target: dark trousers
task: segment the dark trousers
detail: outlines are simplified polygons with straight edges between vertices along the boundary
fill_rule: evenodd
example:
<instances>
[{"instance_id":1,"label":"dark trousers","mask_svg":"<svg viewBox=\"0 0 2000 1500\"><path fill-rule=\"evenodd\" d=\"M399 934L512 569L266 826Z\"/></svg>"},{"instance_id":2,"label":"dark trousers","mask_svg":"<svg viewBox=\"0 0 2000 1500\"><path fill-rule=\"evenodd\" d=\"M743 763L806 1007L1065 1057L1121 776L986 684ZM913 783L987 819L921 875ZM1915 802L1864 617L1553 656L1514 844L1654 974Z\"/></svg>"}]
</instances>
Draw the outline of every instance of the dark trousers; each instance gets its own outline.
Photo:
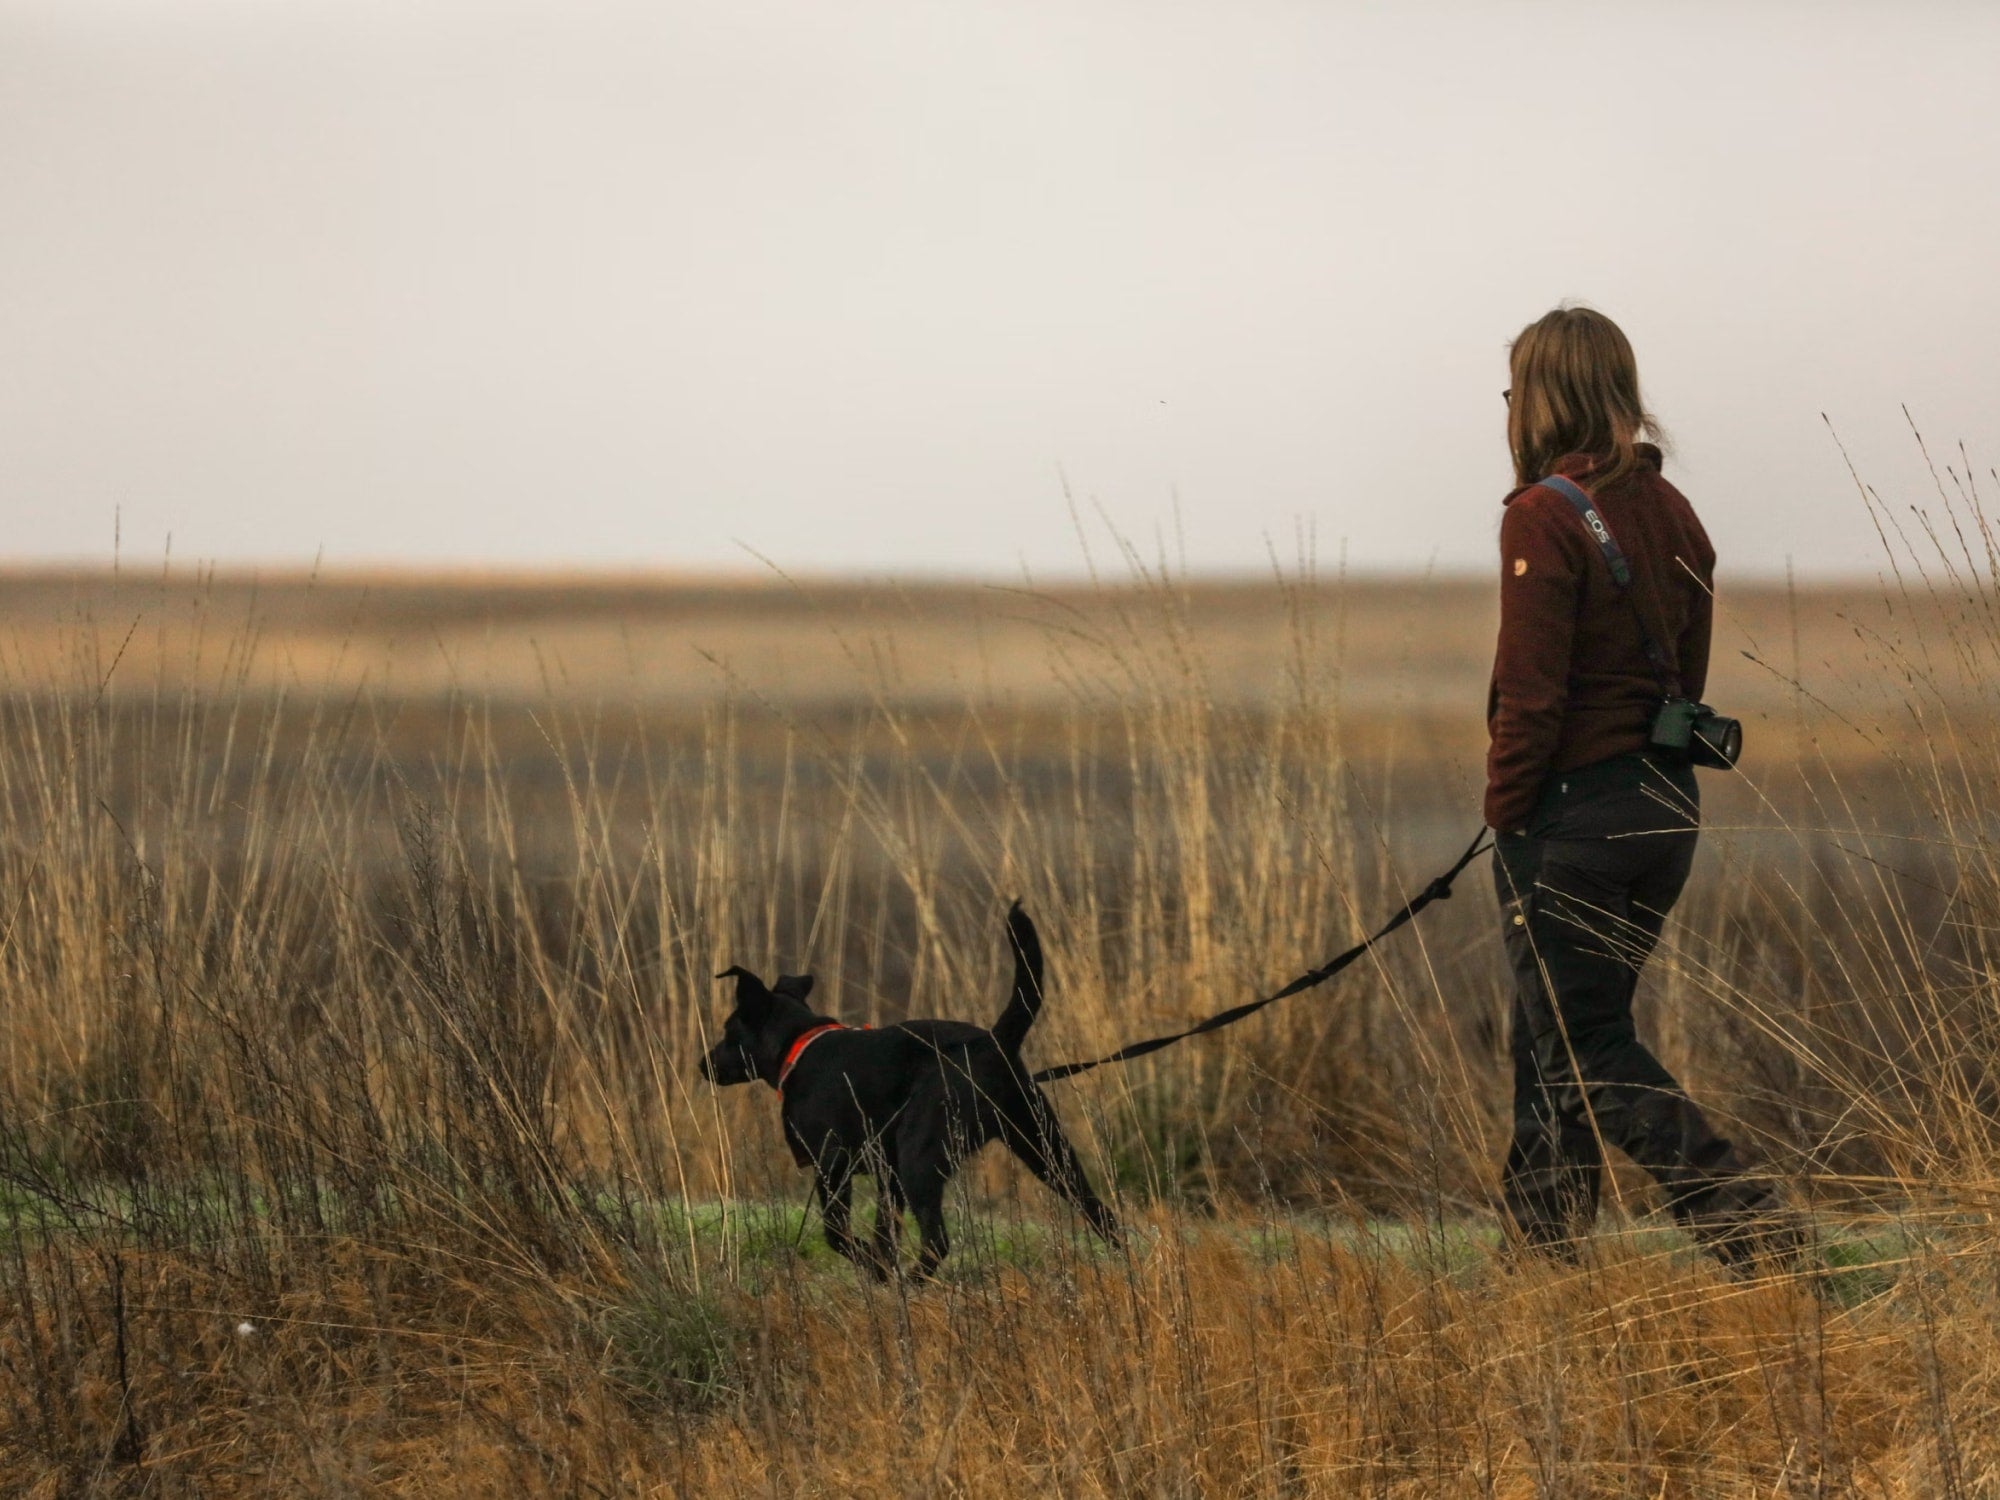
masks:
<instances>
[{"instance_id":1,"label":"dark trousers","mask_svg":"<svg viewBox=\"0 0 2000 1500\"><path fill-rule=\"evenodd\" d=\"M1525 833L1497 837L1495 872L1515 993L1511 1037L1515 1080L1513 1134L1502 1177L1506 1204L1518 1231L1531 1244L1568 1252L1596 1217L1606 1144L1623 1151L1661 1183L1674 1216L1726 1253L1745 1216L1765 1205L1769 1190L1747 1178L1736 1154L1637 1035L1632 1009L1639 973L1687 879L1698 837L1699 805L1693 769L1640 752L1551 776Z\"/></svg>"}]
</instances>

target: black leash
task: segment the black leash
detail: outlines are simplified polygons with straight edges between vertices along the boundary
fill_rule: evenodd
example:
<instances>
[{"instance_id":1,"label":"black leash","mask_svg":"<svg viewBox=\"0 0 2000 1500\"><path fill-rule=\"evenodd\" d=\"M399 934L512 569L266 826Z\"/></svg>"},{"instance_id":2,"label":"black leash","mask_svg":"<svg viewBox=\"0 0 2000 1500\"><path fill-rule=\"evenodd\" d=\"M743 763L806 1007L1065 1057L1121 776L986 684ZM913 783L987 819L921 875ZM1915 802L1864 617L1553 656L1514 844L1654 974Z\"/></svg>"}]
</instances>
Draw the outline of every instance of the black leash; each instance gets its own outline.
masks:
<instances>
[{"instance_id":1,"label":"black leash","mask_svg":"<svg viewBox=\"0 0 2000 1500\"><path fill-rule=\"evenodd\" d=\"M1299 976L1274 994L1225 1010L1181 1032L1132 1043L1111 1054L1093 1060L1067 1063L1046 1068L1031 1075L1036 1083L1057 1081L1107 1065L1132 1060L1190 1038L1225 1028L1282 999L1314 987L1337 975L1381 940L1409 922L1432 902L1450 897L1453 883L1471 861L1488 848L1487 832L1483 827L1452 867L1428 885L1372 935L1321 966Z\"/></svg>"}]
</instances>

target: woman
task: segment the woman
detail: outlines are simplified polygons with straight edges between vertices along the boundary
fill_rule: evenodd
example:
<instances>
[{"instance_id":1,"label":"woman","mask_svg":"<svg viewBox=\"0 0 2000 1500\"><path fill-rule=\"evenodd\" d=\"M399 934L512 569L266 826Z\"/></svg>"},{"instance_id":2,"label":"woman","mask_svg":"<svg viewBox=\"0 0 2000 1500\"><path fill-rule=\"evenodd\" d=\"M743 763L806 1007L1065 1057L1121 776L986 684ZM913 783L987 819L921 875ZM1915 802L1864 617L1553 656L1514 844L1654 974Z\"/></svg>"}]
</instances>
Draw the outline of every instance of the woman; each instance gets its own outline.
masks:
<instances>
[{"instance_id":1,"label":"woman","mask_svg":"<svg viewBox=\"0 0 2000 1500\"><path fill-rule=\"evenodd\" d=\"M1665 695L1701 698L1708 666L1714 552L1690 504L1662 475L1655 420L1642 407L1634 356L1625 335L1604 315L1582 307L1556 309L1525 329L1511 347L1507 434L1517 480L1501 520L1502 616L1490 695L1486 821L1496 832L1495 871L1516 994L1511 1036L1515 1073L1514 1128L1503 1179L1509 1215L1526 1243L1570 1257L1596 1215L1605 1143L1622 1149L1661 1183L1674 1216L1734 1265L1783 1234L1772 1188L1745 1173L1741 1160L1637 1035L1631 1010L1639 972L1687 878L1698 836L1699 802L1694 772L1683 755L1649 748L1651 722ZM1620 588L1576 501L1590 502L1630 563L1630 588ZM1578 492L1539 482L1552 474L1572 481Z\"/></svg>"}]
</instances>

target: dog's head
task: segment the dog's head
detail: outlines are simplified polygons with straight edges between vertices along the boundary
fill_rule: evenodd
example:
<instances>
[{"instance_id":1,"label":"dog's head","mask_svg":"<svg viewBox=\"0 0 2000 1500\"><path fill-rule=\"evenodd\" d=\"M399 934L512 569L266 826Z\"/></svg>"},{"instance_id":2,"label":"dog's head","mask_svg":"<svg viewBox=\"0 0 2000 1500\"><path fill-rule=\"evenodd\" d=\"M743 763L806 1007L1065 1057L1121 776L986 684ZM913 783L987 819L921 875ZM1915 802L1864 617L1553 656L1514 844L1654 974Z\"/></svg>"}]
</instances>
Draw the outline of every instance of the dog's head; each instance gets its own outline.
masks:
<instances>
[{"instance_id":1,"label":"dog's head","mask_svg":"<svg viewBox=\"0 0 2000 1500\"><path fill-rule=\"evenodd\" d=\"M710 1082L724 1086L747 1083L761 1078L775 1084L786 1045L813 1016L806 999L815 983L810 975L783 975L770 987L752 972L734 966L716 977L736 980L736 1004L725 1023L721 1039L702 1060L699 1072Z\"/></svg>"}]
</instances>

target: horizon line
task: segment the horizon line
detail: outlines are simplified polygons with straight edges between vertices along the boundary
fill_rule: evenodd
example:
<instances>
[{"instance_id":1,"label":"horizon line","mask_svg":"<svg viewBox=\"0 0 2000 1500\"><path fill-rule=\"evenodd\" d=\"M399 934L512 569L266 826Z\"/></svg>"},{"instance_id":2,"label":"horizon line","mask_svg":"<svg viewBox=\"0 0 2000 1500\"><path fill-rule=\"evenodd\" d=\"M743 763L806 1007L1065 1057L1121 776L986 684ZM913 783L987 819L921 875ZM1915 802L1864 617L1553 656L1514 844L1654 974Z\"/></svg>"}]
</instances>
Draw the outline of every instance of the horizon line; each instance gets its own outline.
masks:
<instances>
[{"instance_id":1,"label":"horizon line","mask_svg":"<svg viewBox=\"0 0 2000 1500\"><path fill-rule=\"evenodd\" d=\"M378 583L391 586L554 588L583 586L730 589L909 587L931 589L1116 588L1168 584L1221 588L1405 584L1463 585L1499 582L1499 570L1347 564L1335 570L1225 568L1110 572L1066 569L1043 573L998 573L948 569L809 569L707 568L644 564L549 564L360 560L343 563L275 561L166 560L135 568L121 559L0 559L0 582L108 581L295 585ZM1888 581L1884 571L1825 572L1751 568L1724 571L1721 586L1790 586L1818 590L1880 585Z\"/></svg>"}]
</instances>

